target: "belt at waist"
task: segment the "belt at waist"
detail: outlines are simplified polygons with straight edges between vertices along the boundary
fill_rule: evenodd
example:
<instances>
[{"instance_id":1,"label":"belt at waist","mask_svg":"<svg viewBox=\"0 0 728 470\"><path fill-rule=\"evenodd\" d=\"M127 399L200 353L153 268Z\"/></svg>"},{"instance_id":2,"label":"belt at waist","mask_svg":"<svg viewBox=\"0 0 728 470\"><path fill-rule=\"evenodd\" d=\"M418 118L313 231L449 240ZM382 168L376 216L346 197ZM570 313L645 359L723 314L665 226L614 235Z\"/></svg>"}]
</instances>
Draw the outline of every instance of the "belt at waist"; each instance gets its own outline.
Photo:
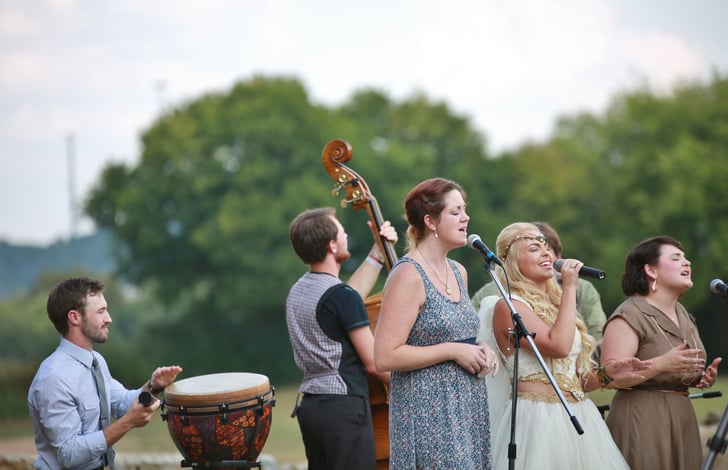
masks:
<instances>
[{"instance_id":1,"label":"belt at waist","mask_svg":"<svg viewBox=\"0 0 728 470\"><path fill-rule=\"evenodd\" d=\"M637 386L630 389L632 390L649 391L678 394L687 397L689 394L687 387L674 387L648 386Z\"/></svg>"}]
</instances>

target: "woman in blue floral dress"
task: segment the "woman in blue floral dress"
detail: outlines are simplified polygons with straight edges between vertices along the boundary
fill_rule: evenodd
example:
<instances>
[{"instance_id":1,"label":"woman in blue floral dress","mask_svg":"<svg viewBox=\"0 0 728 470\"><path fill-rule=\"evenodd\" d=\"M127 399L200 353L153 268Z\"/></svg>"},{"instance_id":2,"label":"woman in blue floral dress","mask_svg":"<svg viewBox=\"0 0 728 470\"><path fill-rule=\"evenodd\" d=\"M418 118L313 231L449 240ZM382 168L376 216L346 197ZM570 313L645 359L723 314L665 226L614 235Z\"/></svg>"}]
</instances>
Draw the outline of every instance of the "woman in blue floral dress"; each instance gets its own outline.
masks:
<instances>
[{"instance_id":1,"label":"woman in blue floral dress","mask_svg":"<svg viewBox=\"0 0 728 470\"><path fill-rule=\"evenodd\" d=\"M392 371L389 408L390 412L390 469L490 469L492 465L490 442L490 425L484 374L497 372L497 357L488 345L474 343L479 329L478 316L469 300L467 288L467 273L462 265L446 257L449 251L466 245L469 217L465 210L465 193L457 183L441 178L434 178L420 183L408 195L404 202L408 229L409 252L393 268L385 284L375 340L375 363L379 371Z\"/></svg>"}]
</instances>

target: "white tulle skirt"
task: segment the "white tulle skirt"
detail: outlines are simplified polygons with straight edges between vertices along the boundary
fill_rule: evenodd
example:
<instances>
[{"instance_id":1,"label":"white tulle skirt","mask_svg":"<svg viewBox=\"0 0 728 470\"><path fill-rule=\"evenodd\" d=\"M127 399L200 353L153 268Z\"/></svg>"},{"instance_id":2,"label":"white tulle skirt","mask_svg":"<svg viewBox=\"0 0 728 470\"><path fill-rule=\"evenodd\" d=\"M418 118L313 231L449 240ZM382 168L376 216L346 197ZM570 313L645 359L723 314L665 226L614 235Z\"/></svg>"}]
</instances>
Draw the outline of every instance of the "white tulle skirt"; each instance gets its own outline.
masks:
<instances>
[{"instance_id":1,"label":"white tulle skirt","mask_svg":"<svg viewBox=\"0 0 728 470\"><path fill-rule=\"evenodd\" d=\"M519 398L517 405L517 415L515 441L516 446L515 469L523 470L542 469L574 470L597 469L604 470L630 468L615 444L605 423L594 403L588 399L568 405L585 433L579 434L561 402L551 403L523 398ZM498 409L491 409L491 423L492 449L494 460L494 469L499 470L509 468L508 448L511 434L511 402L509 401Z\"/></svg>"}]
</instances>

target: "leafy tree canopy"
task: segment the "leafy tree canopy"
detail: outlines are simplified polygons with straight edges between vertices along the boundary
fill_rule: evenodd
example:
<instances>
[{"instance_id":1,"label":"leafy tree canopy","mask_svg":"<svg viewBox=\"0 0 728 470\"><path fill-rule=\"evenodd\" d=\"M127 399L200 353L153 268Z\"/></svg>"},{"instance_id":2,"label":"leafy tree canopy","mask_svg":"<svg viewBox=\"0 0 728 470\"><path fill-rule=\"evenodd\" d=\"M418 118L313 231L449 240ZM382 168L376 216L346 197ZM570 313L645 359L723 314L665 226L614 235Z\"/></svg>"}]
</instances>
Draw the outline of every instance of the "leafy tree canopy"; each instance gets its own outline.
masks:
<instances>
[{"instance_id":1,"label":"leafy tree canopy","mask_svg":"<svg viewBox=\"0 0 728 470\"><path fill-rule=\"evenodd\" d=\"M87 201L87 211L100 227L109 229L117 238L120 274L137 284L148 286L169 312L165 318L146 331L143 342L195 372L246 368L278 375L282 381L296 377L289 350L283 313L287 289L306 268L290 250L287 228L294 215L309 207L338 204L331 194L332 182L321 165L321 150L330 139L343 138L351 143L355 154L348 164L364 177L376 196L384 216L397 226L404 241L403 200L410 188L428 177L443 176L457 180L467 190L470 230L491 245L504 225L521 220L544 220L552 224L562 236L567 256L578 257L609 272L606 280L598 284L608 314L623 299L619 282L624 255L642 238L665 233L681 239L693 264L695 287L683 299L702 322L716 308L706 289L710 279L725 274L728 229L722 188L727 177L728 81L716 76L709 84L684 83L667 96L640 89L617 96L603 115L581 114L560 117L553 135L544 142L527 144L501 155L488 155L486 138L474 129L468 117L456 115L447 105L418 92L398 103L376 88L358 90L341 106L328 108L312 103L303 86L294 77L257 77L238 83L226 92L209 94L162 115L142 136L143 152L137 166L109 165ZM353 258L345 267L344 277L358 264L372 241L363 214L342 208L337 211L348 231ZM488 280L478 255L466 249L452 253L469 268L471 292Z\"/></svg>"}]
</instances>

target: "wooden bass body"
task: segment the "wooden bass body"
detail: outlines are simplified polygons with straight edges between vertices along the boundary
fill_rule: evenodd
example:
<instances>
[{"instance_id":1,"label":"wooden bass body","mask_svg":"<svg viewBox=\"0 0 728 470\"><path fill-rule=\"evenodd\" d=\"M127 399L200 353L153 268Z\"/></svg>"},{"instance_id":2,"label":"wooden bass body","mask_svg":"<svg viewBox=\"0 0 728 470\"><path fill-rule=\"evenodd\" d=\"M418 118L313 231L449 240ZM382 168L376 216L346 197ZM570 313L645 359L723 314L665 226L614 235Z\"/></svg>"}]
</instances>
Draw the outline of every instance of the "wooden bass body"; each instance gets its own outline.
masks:
<instances>
[{"instance_id":1,"label":"wooden bass body","mask_svg":"<svg viewBox=\"0 0 728 470\"><path fill-rule=\"evenodd\" d=\"M370 404L372 415L376 448L376 469L389 469L390 444L389 439L389 424L388 415L389 411L388 398L388 393L384 384L373 377L369 376L369 384ZM380 292L366 298L365 303L370 321L370 326L373 332L375 331L380 310L382 293Z\"/></svg>"}]
</instances>

